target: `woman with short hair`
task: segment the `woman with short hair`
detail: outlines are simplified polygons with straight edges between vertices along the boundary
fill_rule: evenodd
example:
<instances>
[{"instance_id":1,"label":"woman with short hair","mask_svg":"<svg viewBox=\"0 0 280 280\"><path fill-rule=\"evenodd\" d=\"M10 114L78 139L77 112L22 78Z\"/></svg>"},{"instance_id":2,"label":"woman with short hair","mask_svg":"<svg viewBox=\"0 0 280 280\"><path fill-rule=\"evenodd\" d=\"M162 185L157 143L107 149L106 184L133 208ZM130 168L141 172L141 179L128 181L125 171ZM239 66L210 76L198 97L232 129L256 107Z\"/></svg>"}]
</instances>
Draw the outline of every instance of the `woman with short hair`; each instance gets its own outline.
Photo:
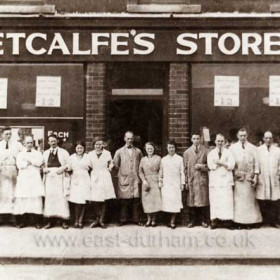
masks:
<instances>
[{"instance_id":1,"label":"woman with short hair","mask_svg":"<svg viewBox=\"0 0 280 280\"><path fill-rule=\"evenodd\" d=\"M89 153L90 162L92 170L91 173L91 185L90 196L89 200L95 202L97 207L97 211L95 220L91 223L90 227L92 228L100 225L101 228L106 228L105 222L106 204L107 200L116 198L113 184L110 171L111 173L113 166L113 162L111 154L108 150L104 149L104 142L102 138L96 138L94 142L94 150Z\"/></svg>"},{"instance_id":2,"label":"woman with short hair","mask_svg":"<svg viewBox=\"0 0 280 280\"><path fill-rule=\"evenodd\" d=\"M180 212L183 207L182 200L182 191L185 186L185 176L184 169L183 158L176 153L177 146L174 141L167 141L167 148L168 154L162 158L160 167L159 178L159 186L161 187L162 203L162 211L170 213L171 217L170 222L168 226L175 230L176 226L176 214Z\"/></svg>"}]
</instances>

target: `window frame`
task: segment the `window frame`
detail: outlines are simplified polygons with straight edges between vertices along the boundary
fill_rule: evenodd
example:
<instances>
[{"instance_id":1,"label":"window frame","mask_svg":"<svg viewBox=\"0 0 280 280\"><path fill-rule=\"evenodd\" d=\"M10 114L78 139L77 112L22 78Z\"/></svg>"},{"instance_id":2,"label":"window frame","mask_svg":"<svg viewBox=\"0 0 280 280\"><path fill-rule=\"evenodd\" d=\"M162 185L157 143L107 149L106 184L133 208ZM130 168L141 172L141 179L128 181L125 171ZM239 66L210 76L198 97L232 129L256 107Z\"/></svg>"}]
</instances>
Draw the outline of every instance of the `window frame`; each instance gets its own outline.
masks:
<instances>
[{"instance_id":1,"label":"window frame","mask_svg":"<svg viewBox=\"0 0 280 280\"><path fill-rule=\"evenodd\" d=\"M133 13L201 13L201 5L197 4L152 4L154 3L148 4L141 4L140 5L139 0L127 0L127 11Z\"/></svg>"}]
</instances>

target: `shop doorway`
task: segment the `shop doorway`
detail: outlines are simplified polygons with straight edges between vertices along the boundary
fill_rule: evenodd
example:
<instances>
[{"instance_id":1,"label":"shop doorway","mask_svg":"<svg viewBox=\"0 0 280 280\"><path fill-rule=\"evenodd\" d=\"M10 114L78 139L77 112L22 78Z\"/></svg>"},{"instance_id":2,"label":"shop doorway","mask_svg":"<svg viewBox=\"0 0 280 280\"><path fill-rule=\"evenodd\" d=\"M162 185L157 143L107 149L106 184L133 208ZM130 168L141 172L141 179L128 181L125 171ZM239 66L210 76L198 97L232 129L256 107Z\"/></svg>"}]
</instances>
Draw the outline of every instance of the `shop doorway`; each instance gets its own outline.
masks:
<instances>
[{"instance_id":1,"label":"shop doorway","mask_svg":"<svg viewBox=\"0 0 280 280\"><path fill-rule=\"evenodd\" d=\"M123 135L128 130L134 131L135 136L135 145L143 151L143 146L147 141L151 141L155 143L158 155L162 153L163 136L164 124L163 119L164 113L163 108L164 108L162 100L143 100L120 99L116 100L111 100L109 106L109 121L107 134L109 143L108 143L110 151L114 154L116 150L124 145Z\"/></svg>"}]
</instances>

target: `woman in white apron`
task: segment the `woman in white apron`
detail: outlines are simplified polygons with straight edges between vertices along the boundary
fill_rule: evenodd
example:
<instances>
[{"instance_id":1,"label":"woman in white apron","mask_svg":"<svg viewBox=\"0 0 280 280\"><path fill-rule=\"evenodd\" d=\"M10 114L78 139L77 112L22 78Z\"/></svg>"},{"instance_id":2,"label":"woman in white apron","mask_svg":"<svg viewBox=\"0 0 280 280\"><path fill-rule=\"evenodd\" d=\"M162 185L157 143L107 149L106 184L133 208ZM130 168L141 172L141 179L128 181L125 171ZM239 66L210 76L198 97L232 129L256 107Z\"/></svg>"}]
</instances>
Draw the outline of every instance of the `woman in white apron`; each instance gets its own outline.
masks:
<instances>
[{"instance_id":1,"label":"woman in white apron","mask_svg":"<svg viewBox=\"0 0 280 280\"><path fill-rule=\"evenodd\" d=\"M168 226L175 230L176 226L176 214L180 212L183 207L182 200L182 191L185 186L185 179L183 159L182 157L176 154L176 143L173 141L169 141L167 144L168 155L162 158L161 163L159 175L159 186L161 187L162 203L162 211L166 212L171 213L171 218L170 222Z\"/></svg>"},{"instance_id":2,"label":"woman in white apron","mask_svg":"<svg viewBox=\"0 0 280 280\"><path fill-rule=\"evenodd\" d=\"M81 141L77 141L75 147L76 153L72 154L70 158L70 166L72 173L70 183L70 192L69 201L75 204L75 219L74 228L83 228L83 217L84 219L86 201L89 200L90 194L90 178L89 174L90 164L90 160L88 154L85 153L85 144Z\"/></svg>"},{"instance_id":3,"label":"woman in white apron","mask_svg":"<svg viewBox=\"0 0 280 280\"><path fill-rule=\"evenodd\" d=\"M91 228L99 225L103 228L106 228L105 222L106 202L107 200L116 198L111 176L111 171L113 167L113 163L111 153L107 150L103 148L103 139L97 138L94 143L94 150L89 153L90 162L92 170L91 173L91 180L90 199L88 200L95 202L97 209L96 217L90 226Z\"/></svg>"}]
</instances>

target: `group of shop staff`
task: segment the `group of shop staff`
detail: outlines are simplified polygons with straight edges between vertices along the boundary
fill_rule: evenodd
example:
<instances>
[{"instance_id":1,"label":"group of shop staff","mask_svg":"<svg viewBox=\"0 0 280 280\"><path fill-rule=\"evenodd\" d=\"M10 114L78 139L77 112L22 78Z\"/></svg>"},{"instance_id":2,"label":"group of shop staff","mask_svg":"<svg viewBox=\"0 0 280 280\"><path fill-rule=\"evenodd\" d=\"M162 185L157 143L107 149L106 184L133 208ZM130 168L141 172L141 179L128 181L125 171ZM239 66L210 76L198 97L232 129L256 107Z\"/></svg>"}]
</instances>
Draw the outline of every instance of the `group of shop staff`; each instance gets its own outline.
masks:
<instances>
[{"instance_id":1,"label":"group of shop staff","mask_svg":"<svg viewBox=\"0 0 280 280\"><path fill-rule=\"evenodd\" d=\"M49 149L42 153L34 149L34 140L32 136L25 136L23 147L21 143L11 141L11 128L7 127L3 131L2 140L0 144L0 214L5 217L5 213L15 215L16 227L21 228L26 226L26 216L32 218L35 228L52 228L58 220L64 229L68 229L70 216L69 201L75 204L75 228L83 228L83 220L87 201L94 201L98 207L95 217L90 226L106 228L105 219L107 200L116 198L120 201L119 226L126 224L131 210L134 223L140 225L139 206L141 202L147 217L146 227L157 225L157 213L161 211L170 213L169 227L176 228L176 215L182 210L182 191L187 189L187 204L190 213L189 228L199 225L213 229L220 227L235 229L259 227L263 223L280 228L280 149L274 145L272 132L267 131L264 135L264 144L257 148L247 141L247 131L243 127L237 132L238 141L226 149L225 138L221 133L216 135L215 148L210 151L202 144L199 133L193 133L191 138L192 146L185 151L183 157L176 154L176 144L173 140L167 143L167 155L162 158L155 154L154 144L150 142L145 144L146 157L133 145L134 135L129 130L124 137L125 145L116 152L113 160L110 152L104 148L104 143L99 137L94 143L94 150L86 154L84 142L77 142L75 148L76 152L70 156L68 152L57 145L59 139L52 134L48 138ZM118 168L118 185L115 192L112 181L111 172L113 168ZM44 225L42 221L42 214L44 218Z\"/></svg>"}]
</instances>

